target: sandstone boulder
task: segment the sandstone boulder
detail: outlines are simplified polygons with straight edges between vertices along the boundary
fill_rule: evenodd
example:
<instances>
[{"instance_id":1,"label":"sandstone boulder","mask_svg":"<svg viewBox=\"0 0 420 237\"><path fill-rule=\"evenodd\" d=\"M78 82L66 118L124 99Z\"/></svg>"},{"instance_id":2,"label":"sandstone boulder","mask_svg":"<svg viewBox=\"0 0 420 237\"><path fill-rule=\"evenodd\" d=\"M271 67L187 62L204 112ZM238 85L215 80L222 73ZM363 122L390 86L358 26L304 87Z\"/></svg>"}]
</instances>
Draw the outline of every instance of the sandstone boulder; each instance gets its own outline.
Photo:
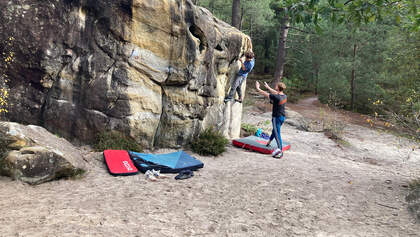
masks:
<instances>
[{"instance_id":1,"label":"sandstone boulder","mask_svg":"<svg viewBox=\"0 0 420 237\"><path fill-rule=\"evenodd\" d=\"M309 124L307 120L299 113L295 111L288 109L286 109L286 114L287 120L286 118L285 123L295 127L300 130L304 131L308 131L309 129Z\"/></svg>"},{"instance_id":2,"label":"sandstone boulder","mask_svg":"<svg viewBox=\"0 0 420 237\"><path fill-rule=\"evenodd\" d=\"M0 122L0 175L10 176L14 179L20 180L32 184L37 184L63 177L70 177L82 174L86 171L86 164L81 153L67 141L52 134L42 127L30 125L26 126L15 123L7 122Z\"/></svg>"},{"instance_id":3,"label":"sandstone boulder","mask_svg":"<svg viewBox=\"0 0 420 237\"><path fill-rule=\"evenodd\" d=\"M93 142L98 133L108 130L117 130L131 136L146 147L161 146L183 146L204 129L212 125L231 138L239 136L242 105L228 106L222 102L229 87L229 82L239 68L238 60L251 46L249 37L213 16L208 10L193 5L190 0L103 0L99 1L79 0L59 0L55 1L17 0L18 1L0 1L0 47L13 52L13 63L8 67L0 66L0 70L10 79L7 86L10 90L10 105L8 119L16 122L39 125L68 139L85 142Z\"/></svg>"}]
</instances>

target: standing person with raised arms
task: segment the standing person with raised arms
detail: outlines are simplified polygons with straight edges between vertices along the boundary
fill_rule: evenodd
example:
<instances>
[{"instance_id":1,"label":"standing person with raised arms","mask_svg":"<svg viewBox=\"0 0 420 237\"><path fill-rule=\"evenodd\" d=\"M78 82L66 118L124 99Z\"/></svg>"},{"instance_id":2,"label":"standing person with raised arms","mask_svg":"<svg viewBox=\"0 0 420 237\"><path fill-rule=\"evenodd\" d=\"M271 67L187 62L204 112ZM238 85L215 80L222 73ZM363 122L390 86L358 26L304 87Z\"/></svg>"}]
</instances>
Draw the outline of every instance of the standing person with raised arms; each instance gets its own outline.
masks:
<instances>
[{"instance_id":1,"label":"standing person with raised arms","mask_svg":"<svg viewBox=\"0 0 420 237\"><path fill-rule=\"evenodd\" d=\"M275 88L276 89L272 89L265 81L264 85L270 93L265 92L264 90L260 89L260 85L258 81L256 83L256 88L259 93L267 98L269 98L271 103L273 104L272 111L272 124L273 128L272 133L268 142L266 146L270 146L271 140L275 139L277 144L277 148L273 151L272 156L279 159L283 157L282 146L282 142L280 133L280 129L285 120L285 104L287 101L287 97L284 93L285 88L286 90L286 85L281 82L276 83Z\"/></svg>"}]
</instances>

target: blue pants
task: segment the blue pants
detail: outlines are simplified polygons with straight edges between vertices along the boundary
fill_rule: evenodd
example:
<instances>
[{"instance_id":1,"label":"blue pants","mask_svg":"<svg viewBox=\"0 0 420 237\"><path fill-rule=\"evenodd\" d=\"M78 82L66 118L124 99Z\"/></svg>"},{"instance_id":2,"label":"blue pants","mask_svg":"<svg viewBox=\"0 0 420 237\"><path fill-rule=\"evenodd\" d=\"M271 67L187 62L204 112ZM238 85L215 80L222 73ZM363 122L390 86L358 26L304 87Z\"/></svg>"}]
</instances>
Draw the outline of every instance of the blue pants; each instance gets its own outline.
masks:
<instances>
[{"instance_id":1,"label":"blue pants","mask_svg":"<svg viewBox=\"0 0 420 237\"><path fill-rule=\"evenodd\" d=\"M270 137L270 141L272 141L274 138L276 141L277 145L280 150L282 150L282 142L280 133L280 129L285 120L285 116L281 116L277 117L272 117L272 124L273 128L272 133Z\"/></svg>"}]
</instances>

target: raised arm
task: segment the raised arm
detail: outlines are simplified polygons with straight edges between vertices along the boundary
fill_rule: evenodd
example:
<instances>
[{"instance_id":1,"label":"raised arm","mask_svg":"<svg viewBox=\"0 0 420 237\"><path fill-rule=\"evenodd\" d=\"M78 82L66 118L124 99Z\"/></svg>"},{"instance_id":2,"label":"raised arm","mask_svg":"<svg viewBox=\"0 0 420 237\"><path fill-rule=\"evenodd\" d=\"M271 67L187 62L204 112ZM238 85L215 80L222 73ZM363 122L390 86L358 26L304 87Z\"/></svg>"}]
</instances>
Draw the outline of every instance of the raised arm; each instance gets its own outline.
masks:
<instances>
[{"instance_id":1,"label":"raised arm","mask_svg":"<svg viewBox=\"0 0 420 237\"><path fill-rule=\"evenodd\" d=\"M269 98L269 93L266 92L260 89L260 85L258 81L256 81L256 88L259 93L264 96L268 98Z\"/></svg>"},{"instance_id":2,"label":"raised arm","mask_svg":"<svg viewBox=\"0 0 420 237\"><path fill-rule=\"evenodd\" d=\"M267 83L268 82L264 82L264 84L265 88L269 90L271 92L269 93L276 94L277 92L277 91L271 88Z\"/></svg>"},{"instance_id":3,"label":"raised arm","mask_svg":"<svg viewBox=\"0 0 420 237\"><path fill-rule=\"evenodd\" d=\"M243 58L240 58L239 61L240 61L242 70L245 71L247 70L244 64Z\"/></svg>"}]
</instances>

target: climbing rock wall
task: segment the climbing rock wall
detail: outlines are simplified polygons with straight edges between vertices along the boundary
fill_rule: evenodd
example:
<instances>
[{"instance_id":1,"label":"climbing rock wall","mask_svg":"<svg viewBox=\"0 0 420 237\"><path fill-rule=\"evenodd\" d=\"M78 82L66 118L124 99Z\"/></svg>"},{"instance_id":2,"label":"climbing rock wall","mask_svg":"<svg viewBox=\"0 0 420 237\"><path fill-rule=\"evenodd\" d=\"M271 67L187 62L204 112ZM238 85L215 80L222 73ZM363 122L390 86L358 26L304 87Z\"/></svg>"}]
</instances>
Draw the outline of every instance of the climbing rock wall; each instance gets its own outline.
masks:
<instances>
[{"instance_id":1,"label":"climbing rock wall","mask_svg":"<svg viewBox=\"0 0 420 237\"><path fill-rule=\"evenodd\" d=\"M55 133L75 141L88 142L93 141L98 133L108 130L117 130L129 135L147 147L157 146L174 147L185 145L203 129L213 126L229 137L239 137L242 108L241 104L223 103L224 96L229 88L229 82L239 68L237 59L251 47L249 37L213 16L208 10L195 6L188 0L105 0L99 1L77 0L39 1L31 0L0 1L0 49L13 51L13 62L7 68L1 64L0 71L10 79L6 85L10 90L8 119L22 123L40 125Z\"/></svg>"}]
</instances>

